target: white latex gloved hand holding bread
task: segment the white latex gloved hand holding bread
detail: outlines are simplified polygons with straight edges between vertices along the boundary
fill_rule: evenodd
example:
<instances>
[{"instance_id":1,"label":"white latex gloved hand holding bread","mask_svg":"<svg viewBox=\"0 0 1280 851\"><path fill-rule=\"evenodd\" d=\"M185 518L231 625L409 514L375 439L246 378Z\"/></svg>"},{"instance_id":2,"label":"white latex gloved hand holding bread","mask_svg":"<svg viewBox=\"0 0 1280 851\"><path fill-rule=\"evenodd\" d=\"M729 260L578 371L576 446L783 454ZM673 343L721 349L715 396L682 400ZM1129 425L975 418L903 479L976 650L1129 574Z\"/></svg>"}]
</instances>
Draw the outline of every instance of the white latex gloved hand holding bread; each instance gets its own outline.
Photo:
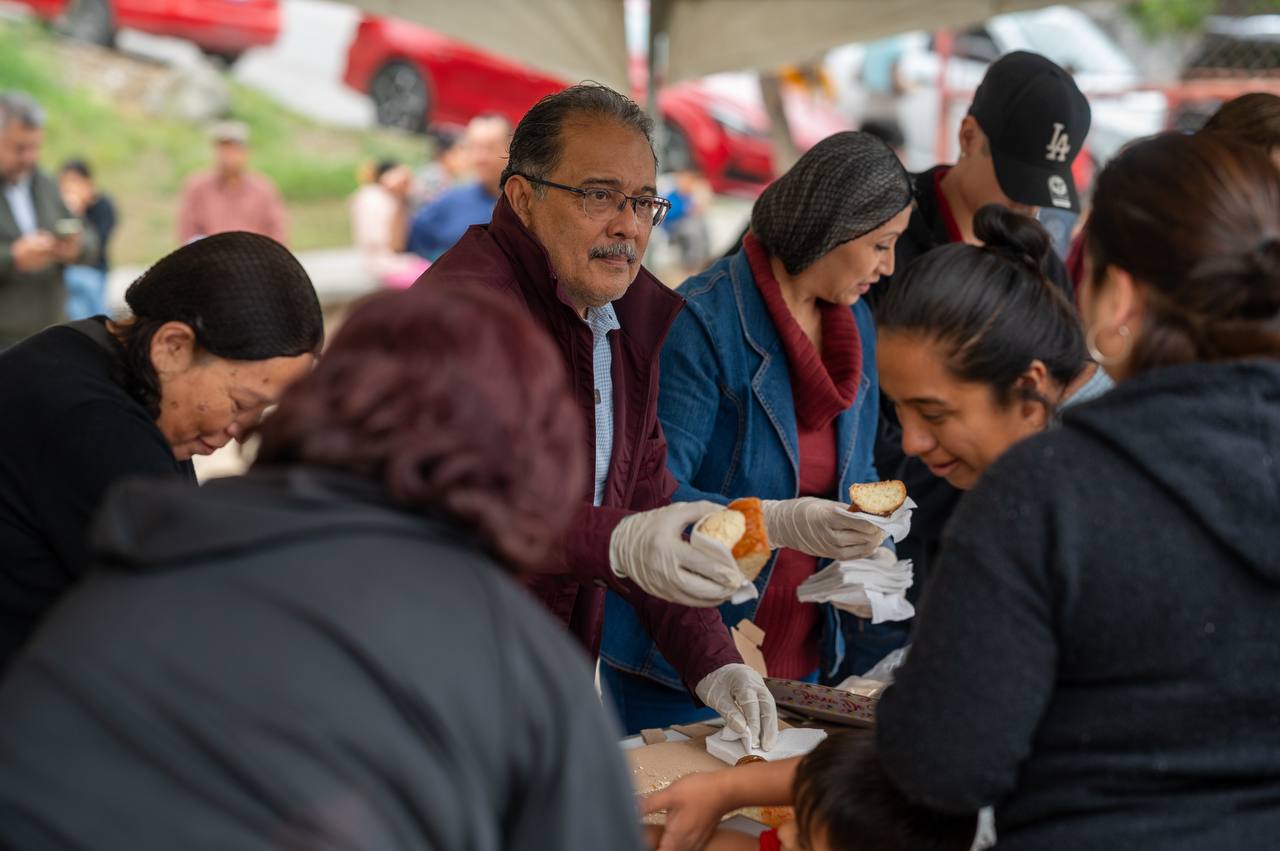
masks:
<instances>
[{"instance_id":1,"label":"white latex gloved hand holding bread","mask_svg":"<svg viewBox=\"0 0 1280 851\"><path fill-rule=\"evenodd\" d=\"M903 482L893 481L853 485L850 489L852 505L815 497L803 497L787 500L765 500L763 507L769 539L775 547L786 547L820 558L851 560L869 557L879 548L886 536L886 532L870 521L855 516L854 511L887 517L893 514L907 498Z\"/></svg>"},{"instance_id":2,"label":"white latex gloved hand holding bread","mask_svg":"<svg viewBox=\"0 0 1280 851\"><path fill-rule=\"evenodd\" d=\"M625 517L611 534L609 550L610 564L615 575L632 581L648 594L670 602L693 607L717 606L729 599L741 585L741 574L731 554L706 547L699 547L684 539L684 529L723 507L708 501L677 503Z\"/></svg>"}]
</instances>

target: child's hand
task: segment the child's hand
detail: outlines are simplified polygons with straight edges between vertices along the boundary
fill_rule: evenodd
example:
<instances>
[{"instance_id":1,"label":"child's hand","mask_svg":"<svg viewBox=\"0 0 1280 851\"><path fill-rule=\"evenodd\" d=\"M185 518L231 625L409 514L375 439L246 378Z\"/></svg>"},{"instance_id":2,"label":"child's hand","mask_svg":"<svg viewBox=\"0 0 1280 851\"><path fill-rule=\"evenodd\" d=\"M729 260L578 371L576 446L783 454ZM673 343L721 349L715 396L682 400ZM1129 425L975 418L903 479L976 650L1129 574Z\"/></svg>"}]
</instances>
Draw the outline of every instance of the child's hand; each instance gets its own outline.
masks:
<instances>
[{"instance_id":1,"label":"child's hand","mask_svg":"<svg viewBox=\"0 0 1280 851\"><path fill-rule=\"evenodd\" d=\"M724 814L731 808L725 806L721 792L723 779L718 776L724 772L690 774L665 789L651 794L641 799L642 814L646 815L665 810L667 815L665 830L661 832L656 851L699 851L707 844Z\"/></svg>"}]
</instances>

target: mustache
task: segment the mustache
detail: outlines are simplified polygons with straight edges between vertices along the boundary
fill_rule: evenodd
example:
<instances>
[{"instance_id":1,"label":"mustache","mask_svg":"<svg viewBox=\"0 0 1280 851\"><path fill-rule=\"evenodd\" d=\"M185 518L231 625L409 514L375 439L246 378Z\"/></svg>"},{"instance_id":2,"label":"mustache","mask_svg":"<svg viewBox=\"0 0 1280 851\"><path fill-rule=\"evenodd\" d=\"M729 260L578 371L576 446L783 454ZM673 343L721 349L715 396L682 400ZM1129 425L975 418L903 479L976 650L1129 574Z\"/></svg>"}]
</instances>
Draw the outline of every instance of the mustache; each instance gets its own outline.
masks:
<instances>
[{"instance_id":1,"label":"mustache","mask_svg":"<svg viewBox=\"0 0 1280 851\"><path fill-rule=\"evenodd\" d=\"M589 255L590 259L605 259L619 256L623 256L630 262L635 262L636 258L636 252L635 247L628 243L620 242L607 246L600 246L594 247L590 250Z\"/></svg>"}]
</instances>

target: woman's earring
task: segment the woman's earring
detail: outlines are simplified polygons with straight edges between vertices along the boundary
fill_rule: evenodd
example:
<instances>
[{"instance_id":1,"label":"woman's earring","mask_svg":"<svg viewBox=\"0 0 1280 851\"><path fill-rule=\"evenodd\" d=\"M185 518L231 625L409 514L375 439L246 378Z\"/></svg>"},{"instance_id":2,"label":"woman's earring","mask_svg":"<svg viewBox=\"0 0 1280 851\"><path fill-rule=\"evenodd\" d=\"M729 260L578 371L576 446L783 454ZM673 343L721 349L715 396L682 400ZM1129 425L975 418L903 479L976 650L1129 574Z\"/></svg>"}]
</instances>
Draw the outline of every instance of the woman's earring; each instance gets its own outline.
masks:
<instances>
[{"instance_id":1,"label":"woman's earring","mask_svg":"<svg viewBox=\"0 0 1280 851\"><path fill-rule=\"evenodd\" d=\"M1100 365L1105 366L1114 365L1127 356L1130 346L1130 332L1126 325L1121 324L1116 328L1115 333L1124 343L1122 352L1115 355L1107 356L1101 351L1098 345L1098 338L1102 329L1098 326L1089 329L1086 335L1086 345L1091 358Z\"/></svg>"}]
</instances>

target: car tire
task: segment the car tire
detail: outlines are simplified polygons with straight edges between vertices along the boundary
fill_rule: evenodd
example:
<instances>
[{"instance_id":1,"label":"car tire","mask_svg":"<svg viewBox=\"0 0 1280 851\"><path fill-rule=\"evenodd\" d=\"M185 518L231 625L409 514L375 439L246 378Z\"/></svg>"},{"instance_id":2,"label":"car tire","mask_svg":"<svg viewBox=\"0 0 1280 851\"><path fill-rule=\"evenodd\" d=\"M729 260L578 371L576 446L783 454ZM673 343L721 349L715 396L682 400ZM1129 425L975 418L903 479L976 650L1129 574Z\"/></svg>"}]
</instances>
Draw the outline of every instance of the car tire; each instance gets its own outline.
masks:
<instances>
[{"instance_id":1,"label":"car tire","mask_svg":"<svg viewBox=\"0 0 1280 851\"><path fill-rule=\"evenodd\" d=\"M114 16L109 4L108 0L72 0L55 28L66 36L105 47L113 47L116 35Z\"/></svg>"},{"instance_id":2,"label":"car tire","mask_svg":"<svg viewBox=\"0 0 1280 851\"><path fill-rule=\"evenodd\" d=\"M393 60L383 65L373 76L370 83L369 94L373 100L378 124L422 134L427 129L430 106L430 91L422 72L412 63L402 60Z\"/></svg>"},{"instance_id":3,"label":"car tire","mask_svg":"<svg viewBox=\"0 0 1280 851\"><path fill-rule=\"evenodd\" d=\"M224 51L208 50L202 48L202 51L207 58L224 68L229 70L241 56L241 53L237 51Z\"/></svg>"},{"instance_id":4,"label":"car tire","mask_svg":"<svg viewBox=\"0 0 1280 851\"><path fill-rule=\"evenodd\" d=\"M663 132L659 154L659 168L664 173L670 173L678 171L699 171L698 165L695 161L690 143L687 136L681 128L669 120L664 120L663 125Z\"/></svg>"}]
</instances>

